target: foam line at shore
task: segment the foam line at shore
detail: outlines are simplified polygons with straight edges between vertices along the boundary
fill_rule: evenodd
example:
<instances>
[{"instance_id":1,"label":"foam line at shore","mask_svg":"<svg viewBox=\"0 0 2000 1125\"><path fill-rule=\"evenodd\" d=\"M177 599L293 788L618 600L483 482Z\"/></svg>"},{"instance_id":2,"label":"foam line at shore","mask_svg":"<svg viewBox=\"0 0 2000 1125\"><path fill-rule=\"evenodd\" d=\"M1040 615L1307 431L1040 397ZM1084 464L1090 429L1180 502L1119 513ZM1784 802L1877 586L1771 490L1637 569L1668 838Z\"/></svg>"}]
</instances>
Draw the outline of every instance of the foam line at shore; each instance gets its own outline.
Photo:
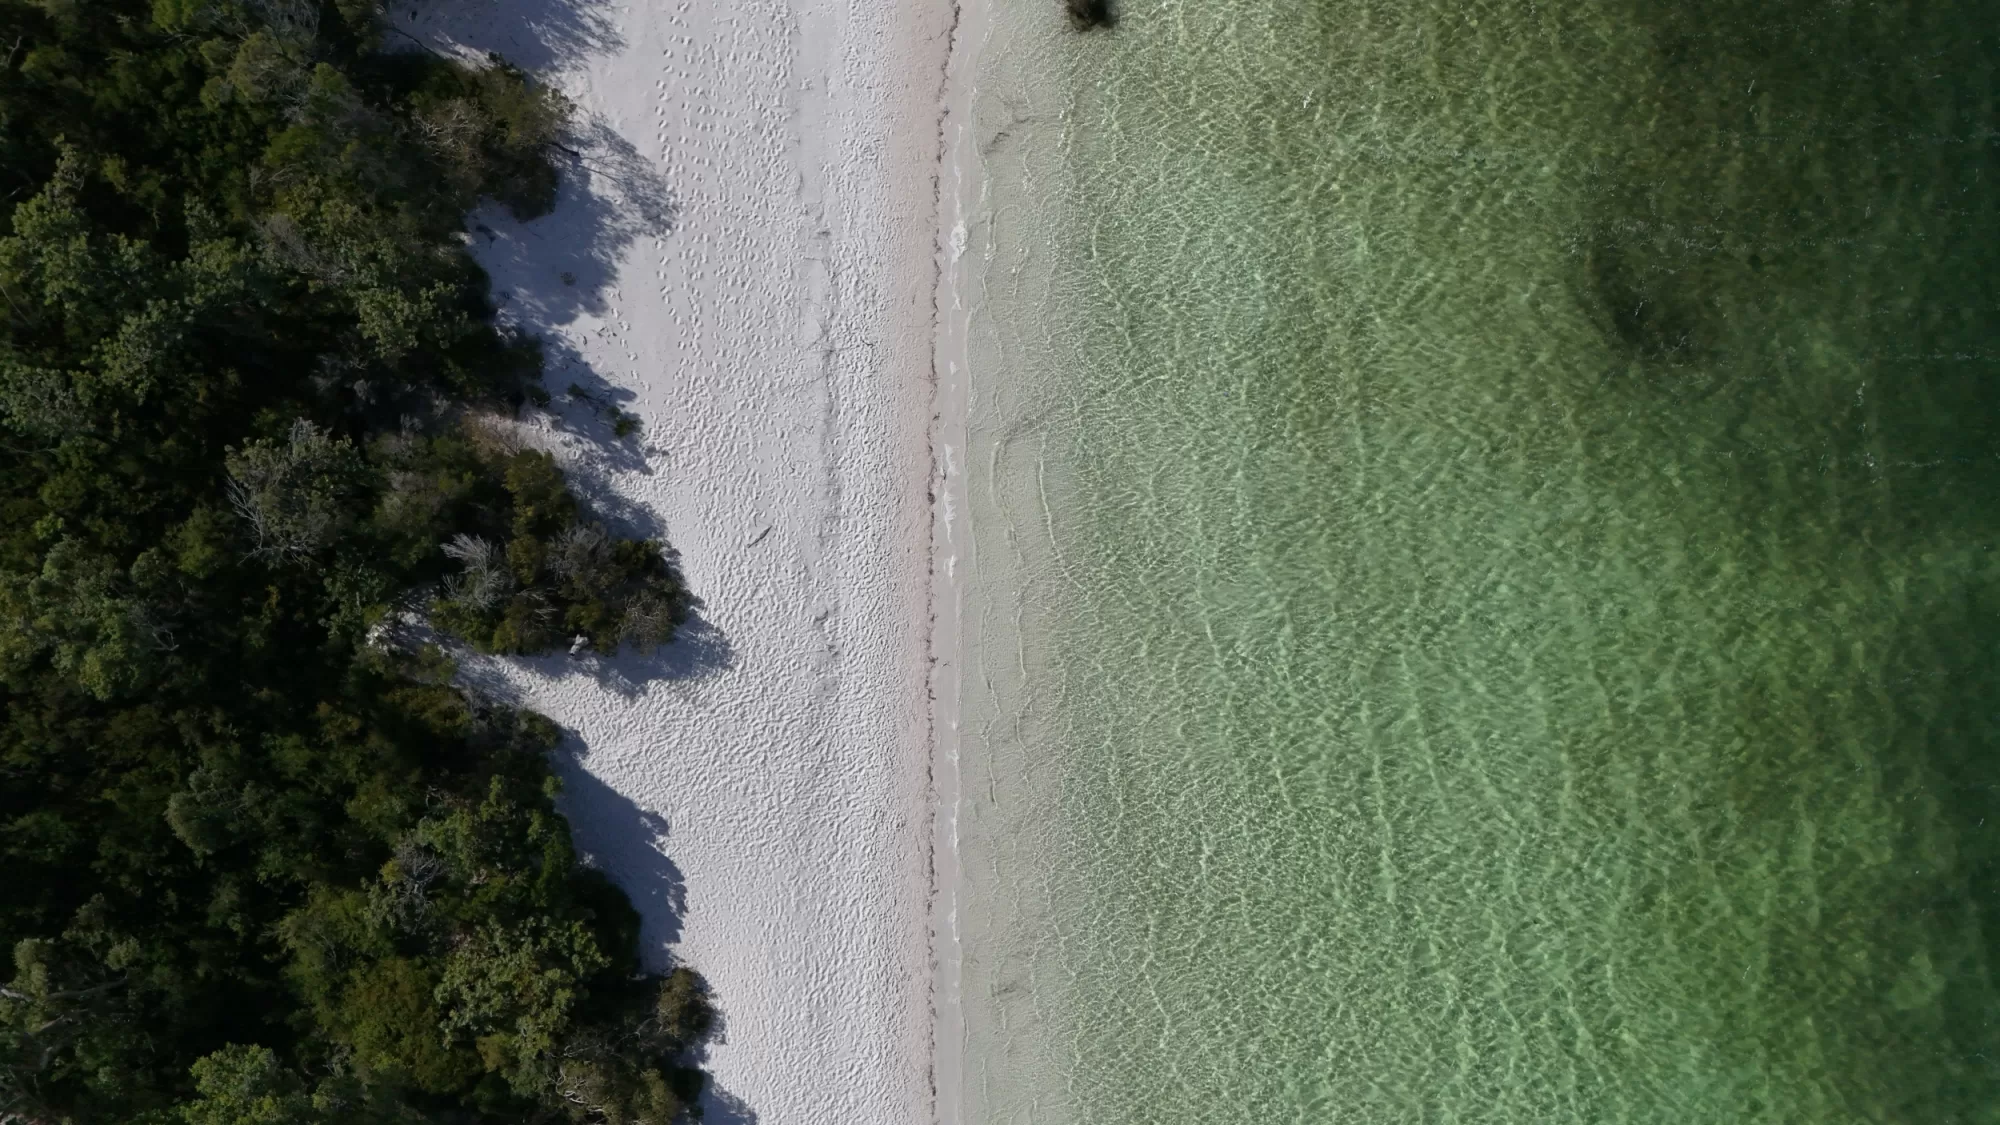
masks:
<instances>
[{"instance_id":1,"label":"foam line at shore","mask_svg":"<svg viewBox=\"0 0 2000 1125\"><path fill-rule=\"evenodd\" d=\"M962 984L964 886L959 847L962 802L961 747L964 585L973 563L964 474L970 378L967 338L965 245L968 209L978 206L980 182L970 123L978 45L985 14L981 5L965 0L956 5L938 124L937 218L934 382L935 394L932 427L932 554L931 693L933 713L934 868L933 913L934 1120L941 1125L959 1125L963 1120L965 1001Z\"/></svg>"}]
</instances>

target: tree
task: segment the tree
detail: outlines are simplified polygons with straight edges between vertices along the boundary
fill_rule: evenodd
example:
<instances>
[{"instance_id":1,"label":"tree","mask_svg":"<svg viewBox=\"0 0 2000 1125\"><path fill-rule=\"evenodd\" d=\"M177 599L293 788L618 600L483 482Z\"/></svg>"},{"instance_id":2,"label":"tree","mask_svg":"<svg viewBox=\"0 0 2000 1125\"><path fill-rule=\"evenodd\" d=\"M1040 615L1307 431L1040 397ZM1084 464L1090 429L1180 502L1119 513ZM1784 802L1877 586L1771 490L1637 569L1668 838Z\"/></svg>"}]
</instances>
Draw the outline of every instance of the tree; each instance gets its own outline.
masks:
<instances>
[{"instance_id":1,"label":"tree","mask_svg":"<svg viewBox=\"0 0 2000 1125\"><path fill-rule=\"evenodd\" d=\"M0 0L0 165L16 184L0 209L0 871L0 943L14 958L0 991L0 1118L161 1125L166 1122L671 1121L701 1085L686 1057L707 1007L695 976L641 974L631 903L575 855L546 757L557 735L547 720L477 699L456 687L450 659L401 628L412 613L489 651L662 643L685 614L687 595L664 544L622 536L591 515L553 458L506 441L494 420L536 399L539 350L495 325L485 277L465 252L464 212L483 196L531 213L550 205L566 102L515 69L382 50L373 0Z\"/></svg>"},{"instance_id":2,"label":"tree","mask_svg":"<svg viewBox=\"0 0 2000 1125\"><path fill-rule=\"evenodd\" d=\"M360 487L365 466L350 442L335 438L307 419L295 421L285 444L257 440L227 456L230 504L247 523L256 544L254 554L275 560L309 557L327 546L351 516L348 501Z\"/></svg>"},{"instance_id":3,"label":"tree","mask_svg":"<svg viewBox=\"0 0 2000 1125\"><path fill-rule=\"evenodd\" d=\"M327 1119L317 1111L300 1078L282 1067L274 1052L262 1046L232 1044L195 1062L191 1068L198 1096L181 1110L186 1125L314 1125Z\"/></svg>"}]
</instances>

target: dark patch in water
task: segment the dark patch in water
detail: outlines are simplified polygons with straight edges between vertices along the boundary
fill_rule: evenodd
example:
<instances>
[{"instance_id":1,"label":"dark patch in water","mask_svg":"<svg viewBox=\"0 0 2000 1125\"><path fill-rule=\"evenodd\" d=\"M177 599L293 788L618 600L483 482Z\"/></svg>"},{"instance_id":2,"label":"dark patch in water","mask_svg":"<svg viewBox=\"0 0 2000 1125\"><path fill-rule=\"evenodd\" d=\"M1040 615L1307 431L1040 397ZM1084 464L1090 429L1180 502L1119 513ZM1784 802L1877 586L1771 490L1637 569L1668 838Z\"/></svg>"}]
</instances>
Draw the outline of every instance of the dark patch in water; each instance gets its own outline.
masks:
<instances>
[{"instance_id":1,"label":"dark patch in water","mask_svg":"<svg viewBox=\"0 0 2000 1125\"><path fill-rule=\"evenodd\" d=\"M1116 25L1116 14L1109 0L1064 0L1064 7L1072 26L1078 31L1086 31L1096 28L1110 28Z\"/></svg>"},{"instance_id":2,"label":"dark patch in water","mask_svg":"<svg viewBox=\"0 0 2000 1125\"><path fill-rule=\"evenodd\" d=\"M1634 266L1627 252L1616 245L1600 245L1590 252L1586 262L1592 288L1611 325L1614 335L1636 357L1647 360L1673 360L1690 358L1695 348L1695 319L1672 292Z\"/></svg>"}]
</instances>

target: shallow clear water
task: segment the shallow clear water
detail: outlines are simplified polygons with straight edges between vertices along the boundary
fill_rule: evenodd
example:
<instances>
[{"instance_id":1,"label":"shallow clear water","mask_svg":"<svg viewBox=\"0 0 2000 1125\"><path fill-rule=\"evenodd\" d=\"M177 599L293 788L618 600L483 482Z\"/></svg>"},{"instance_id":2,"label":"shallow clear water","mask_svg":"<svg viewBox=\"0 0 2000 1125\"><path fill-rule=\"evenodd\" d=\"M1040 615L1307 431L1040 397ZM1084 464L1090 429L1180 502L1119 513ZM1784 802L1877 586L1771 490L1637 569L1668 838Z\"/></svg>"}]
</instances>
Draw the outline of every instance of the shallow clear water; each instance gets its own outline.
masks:
<instances>
[{"instance_id":1,"label":"shallow clear water","mask_svg":"<svg viewBox=\"0 0 2000 1125\"><path fill-rule=\"evenodd\" d=\"M985 691L972 700L968 831L971 1120L1054 1122L2000 1122L2000 918L2000 384L2000 213L1995 206L2000 3L1926 3L1127 0L1115 32L1016 31L991 43L979 119L995 172L981 372L1015 389L975 395L974 525L983 537ZM1038 1L1006 9L1018 27L1060 24Z\"/></svg>"}]
</instances>

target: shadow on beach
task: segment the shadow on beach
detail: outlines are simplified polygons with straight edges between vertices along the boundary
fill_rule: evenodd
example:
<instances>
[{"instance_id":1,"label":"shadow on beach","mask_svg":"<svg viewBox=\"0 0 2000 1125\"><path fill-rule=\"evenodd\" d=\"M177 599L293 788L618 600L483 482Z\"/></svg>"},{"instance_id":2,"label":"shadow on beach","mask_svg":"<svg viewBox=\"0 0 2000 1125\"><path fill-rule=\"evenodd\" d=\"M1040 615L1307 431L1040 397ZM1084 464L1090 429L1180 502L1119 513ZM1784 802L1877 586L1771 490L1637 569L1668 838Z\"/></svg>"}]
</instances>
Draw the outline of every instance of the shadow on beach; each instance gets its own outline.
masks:
<instances>
[{"instance_id":1,"label":"shadow on beach","mask_svg":"<svg viewBox=\"0 0 2000 1125\"><path fill-rule=\"evenodd\" d=\"M595 450L590 467L610 472L650 475L653 470L648 455L656 453L640 419L629 411L639 396L631 388L614 383L598 372L566 338L541 336L543 367L542 382L550 397L547 404L538 408L557 430L584 440Z\"/></svg>"},{"instance_id":2,"label":"shadow on beach","mask_svg":"<svg viewBox=\"0 0 2000 1125\"><path fill-rule=\"evenodd\" d=\"M759 1119L757 1113L740 1098L711 1084L704 1091L700 1102L702 1110L701 1125L756 1125Z\"/></svg>"},{"instance_id":3,"label":"shadow on beach","mask_svg":"<svg viewBox=\"0 0 2000 1125\"><path fill-rule=\"evenodd\" d=\"M542 343L546 417L563 433L581 438L589 453L564 466L571 486L596 515L623 535L665 540L657 515L627 499L616 486L619 479L654 473L652 458L661 456L630 410L637 394L613 371L600 371L582 352L589 319L609 320L619 264L641 239L664 240L676 227L679 204L658 168L605 121L579 114L558 154L562 175L555 205L548 214L525 222L492 203L468 216L472 255L487 273L499 321ZM670 969L686 911L686 879L666 851L672 827L666 818L614 789L585 768L590 749L578 731L567 729L553 763L565 786L559 801L580 853L626 892L640 917L639 953L651 971ZM625 46L606 4L584 0L404 0L391 5L398 30L414 44L445 54L496 54L546 80ZM632 651L461 660L458 682L485 698L518 706L524 702L512 671L525 669L562 682L586 676L604 691L629 702L657 684L692 685L737 667L737 654L728 637L702 613L699 600L671 642L648 653ZM705 1125L756 1125L760 1116L743 1099L710 1083L699 1098ZM727 1014L718 1010L714 1030L693 1057L705 1067L709 1046L727 1041Z\"/></svg>"},{"instance_id":4,"label":"shadow on beach","mask_svg":"<svg viewBox=\"0 0 2000 1125\"><path fill-rule=\"evenodd\" d=\"M686 883L682 872L666 853L672 827L666 816L641 806L597 777L583 765L589 753L579 733L566 727L553 764L564 785L557 806L571 824L573 838L583 862L609 876L627 895L640 918L638 951L645 970L664 973L678 964L671 949L681 938L686 909ZM760 1116L743 1099L709 1082L699 1097L703 1125L756 1125ZM711 1047L728 1041L727 1016L718 1003L713 1026L689 1059L705 1069Z\"/></svg>"},{"instance_id":5,"label":"shadow on beach","mask_svg":"<svg viewBox=\"0 0 2000 1125\"><path fill-rule=\"evenodd\" d=\"M552 212L524 223L493 203L469 216L473 257L487 273L499 322L539 342L543 357L543 386L550 396L540 412L559 430L588 444L593 454L570 466L571 483L581 497L616 529L645 538L664 538L664 530L651 513L625 500L613 482L620 476L652 474L655 454L642 420L630 410L637 393L598 369L580 350L580 318L609 316L608 299L619 263L639 238L663 239L673 229L677 207L665 182L630 145L601 122L580 125Z\"/></svg>"},{"instance_id":6,"label":"shadow on beach","mask_svg":"<svg viewBox=\"0 0 2000 1125\"><path fill-rule=\"evenodd\" d=\"M487 273L498 321L541 343L547 403L537 409L559 432L581 439L590 452L564 466L570 485L594 514L620 535L663 540L667 532L654 512L629 500L617 484L621 477L653 474L653 448L640 420L628 410L638 396L584 356L577 321L606 315L619 264L641 238L665 239L677 223L677 202L659 170L605 121L579 115L557 154L562 171L555 205L548 214L524 221L490 201L467 217L473 257ZM448 55L494 54L544 77L625 47L605 4L583 0L406 0L391 7L398 30L415 45ZM705 619L697 610L671 643L651 653L555 654L509 661L559 679L585 675L615 694L631 699L652 682L697 680L735 667L735 654L726 636ZM498 701L519 702L501 670L486 661L469 661L460 676L467 685Z\"/></svg>"},{"instance_id":7,"label":"shadow on beach","mask_svg":"<svg viewBox=\"0 0 2000 1125\"><path fill-rule=\"evenodd\" d=\"M653 473L643 422L627 410L637 395L586 359L581 349L584 318L608 319L618 267L640 239L664 240L677 226L679 203L659 169L606 121L579 111L553 156L561 170L555 204L547 214L525 221L490 200L466 217L472 256L487 275L498 322L541 344L543 358L544 415L556 428L589 444L596 452L572 471L572 485L614 528L643 537L663 538L656 518L622 500L610 481L619 475ZM542 77L625 47L603 4L582 0L405 0L391 6L397 32L415 48L460 57L495 54Z\"/></svg>"},{"instance_id":8,"label":"shadow on beach","mask_svg":"<svg viewBox=\"0 0 2000 1125\"><path fill-rule=\"evenodd\" d=\"M405 36L442 53L465 49L479 54L498 53L515 65L541 74L577 66L592 57L621 50L626 44L610 14L610 5L591 0L391 0L387 7L394 27Z\"/></svg>"},{"instance_id":9,"label":"shadow on beach","mask_svg":"<svg viewBox=\"0 0 2000 1125\"><path fill-rule=\"evenodd\" d=\"M715 1085L711 1078L699 1097L699 1119L702 1125L756 1125L759 1119L758 1113L740 1097ZM727 1012L718 997L711 993L709 998L714 1007L713 1021L708 1033L691 1057L695 1064L707 1070L713 1048L729 1042L729 1024Z\"/></svg>"},{"instance_id":10,"label":"shadow on beach","mask_svg":"<svg viewBox=\"0 0 2000 1125\"><path fill-rule=\"evenodd\" d=\"M663 971L672 965L669 947L679 941L685 909L685 877L664 851L671 827L664 815L641 807L584 769L585 748L574 731L565 731L564 749L556 754L553 763L564 786L557 804L571 824L577 848L588 865L604 872L625 890L641 920L639 951L642 964L650 971Z\"/></svg>"},{"instance_id":11,"label":"shadow on beach","mask_svg":"<svg viewBox=\"0 0 2000 1125\"><path fill-rule=\"evenodd\" d=\"M574 123L558 157L562 174L555 207L546 215L522 222L498 204L486 204L467 218L475 257L488 273L502 320L541 336L584 315L602 315L609 310L604 297L629 246L643 238L662 239L676 227L680 204L658 169L603 120L581 119Z\"/></svg>"},{"instance_id":12,"label":"shadow on beach","mask_svg":"<svg viewBox=\"0 0 2000 1125\"><path fill-rule=\"evenodd\" d=\"M579 110L553 155L561 174L555 203L549 213L523 222L500 204L488 202L466 217L473 256L487 272L500 321L543 341L549 359L547 383L557 392L573 382L591 385L574 370L583 364L574 347L554 335L583 316L609 313L607 298L620 262L634 243L643 238L664 239L678 224L679 202L657 165L603 119ZM625 47L603 4L583 0L423 0L392 4L396 29L412 46L455 57L496 55L546 80L568 67Z\"/></svg>"},{"instance_id":13,"label":"shadow on beach","mask_svg":"<svg viewBox=\"0 0 2000 1125\"><path fill-rule=\"evenodd\" d=\"M589 752L577 731L564 729L563 748L554 755L554 766L564 785L557 805L572 826L573 839L584 862L608 875L627 895L640 918L638 947L642 965L651 972L665 972L677 964L670 948L680 940L686 909L686 886L683 874L666 852L672 826L665 816L637 804L589 772L583 764ZM700 1100L702 1125L756 1125L760 1116L743 1099L711 1082L704 1087ZM727 1016L718 1002L713 1027L690 1059L706 1069L710 1047L728 1041Z\"/></svg>"}]
</instances>

